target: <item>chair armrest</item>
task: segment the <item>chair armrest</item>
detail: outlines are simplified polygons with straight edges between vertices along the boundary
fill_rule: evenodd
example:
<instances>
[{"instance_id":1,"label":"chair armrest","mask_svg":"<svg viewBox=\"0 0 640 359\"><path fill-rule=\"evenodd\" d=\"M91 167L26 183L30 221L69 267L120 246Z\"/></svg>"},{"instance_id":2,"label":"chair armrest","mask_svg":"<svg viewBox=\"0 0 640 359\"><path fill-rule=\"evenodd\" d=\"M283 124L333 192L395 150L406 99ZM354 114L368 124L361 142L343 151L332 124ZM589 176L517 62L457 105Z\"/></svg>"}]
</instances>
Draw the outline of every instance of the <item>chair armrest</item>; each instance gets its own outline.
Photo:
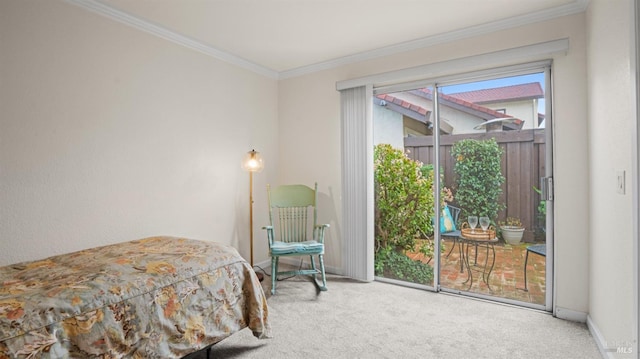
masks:
<instances>
[{"instance_id":1,"label":"chair armrest","mask_svg":"<svg viewBox=\"0 0 640 359\"><path fill-rule=\"evenodd\" d=\"M324 235L326 228L328 228L331 226L328 224L319 224L321 225L316 225L314 229L314 237L316 241L320 243L324 243Z\"/></svg>"},{"instance_id":2,"label":"chair armrest","mask_svg":"<svg viewBox=\"0 0 640 359\"><path fill-rule=\"evenodd\" d=\"M261 228L267 231L268 242L270 248L271 247L273 243L274 239L274 227L269 225L270 226L264 226Z\"/></svg>"}]
</instances>

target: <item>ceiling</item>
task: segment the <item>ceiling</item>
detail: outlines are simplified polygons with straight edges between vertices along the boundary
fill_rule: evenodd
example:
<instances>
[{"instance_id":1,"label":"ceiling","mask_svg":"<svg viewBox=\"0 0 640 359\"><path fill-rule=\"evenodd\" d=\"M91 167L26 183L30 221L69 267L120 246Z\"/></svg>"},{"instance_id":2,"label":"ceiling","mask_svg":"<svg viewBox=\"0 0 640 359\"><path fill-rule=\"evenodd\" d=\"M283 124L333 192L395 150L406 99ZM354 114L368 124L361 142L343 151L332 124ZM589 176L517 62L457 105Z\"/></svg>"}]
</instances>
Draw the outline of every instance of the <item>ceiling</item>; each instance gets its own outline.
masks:
<instances>
[{"instance_id":1,"label":"ceiling","mask_svg":"<svg viewBox=\"0 0 640 359\"><path fill-rule=\"evenodd\" d=\"M315 69L394 53L480 34L584 11L590 0L191 0L67 0L160 36L194 47L228 61L240 63L276 77Z\"/></svg>"}]
</instances>

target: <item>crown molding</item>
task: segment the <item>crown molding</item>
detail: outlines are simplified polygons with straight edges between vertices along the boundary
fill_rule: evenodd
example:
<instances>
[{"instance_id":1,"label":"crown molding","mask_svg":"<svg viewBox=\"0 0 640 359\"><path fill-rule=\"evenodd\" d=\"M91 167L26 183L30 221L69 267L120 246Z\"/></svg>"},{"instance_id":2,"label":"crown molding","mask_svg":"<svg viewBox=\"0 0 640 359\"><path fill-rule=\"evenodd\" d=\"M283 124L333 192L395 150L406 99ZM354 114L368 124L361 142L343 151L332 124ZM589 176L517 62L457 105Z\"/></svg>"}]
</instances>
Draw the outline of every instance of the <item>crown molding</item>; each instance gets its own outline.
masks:
<instances>
[{"instance_id":1,"label":"crown molding","mask_svg":"<svg viewBox=\"0 0 640 359\"><path fill-rule=\"evenodd\" d=\"M259 65L247 60L216 48L194 39L148 21L95 0L64 0L67 2L106 17L133 27L177 44L200 52L220 60L273 79L278 79L278 72Z\"/></svg>"},{"instance_id":2,"label":"crown molding","mask_svg":"<svg viewBox=\"0 0 640 359\"><path fill-rule=\"evenodd\" d=\"M474 79L494 72L490 68L509 66L508 72L519 72L532 66L537 66L547 62L546 57L564 53L569 49L569 38L555 40L485 53L438 62L356 78L336 82L336 90L340 91L346 89L363 86L371 84L377 89L388 86L395 86L393 91L400 91L393 83L405 82L412 85L425 86L425 78L431 83L436 82L442 83L452 80L451 69L455 69L456 74L452 78L459 78L460 74L469 77L470 73L474 73ZM520 65L512 65L523 60L528 64ZM388 87L384 92L392 91Z\"/></svg>"},{"instance_id":3,"label":"crown molding","mask_svg":"<svg viewBox=\"0 0 640 359\"><path fill-rule=\"evenodd\" d=\"M118 9L97 0L64 0L69 3L114 20L183 46L200 52L220 60L240 67L273 79L287 79L358 62L365 61L463 39L548 20L559 17L585 12L590 0L577 0L568 4L524 15L427 37L380 48L330 60L279 72L257 64L204 43Z\"/></svg>"},{"instance_id":4,"label":"crown molding","mask_svg":"<svg viewBox=\"0 0 640 359\"><path fill-rule=\"evenodd\" d=\"M370 60L378 58L437 45L508 29L524 25L531 24L556 18L580 13L585 11L588 5L590 0L577 0L568 4L524 15L466 28L393 45L310 65L280 72L278 79L286 79L333 68L353 63Z\"/></svg>"}]
</instances>

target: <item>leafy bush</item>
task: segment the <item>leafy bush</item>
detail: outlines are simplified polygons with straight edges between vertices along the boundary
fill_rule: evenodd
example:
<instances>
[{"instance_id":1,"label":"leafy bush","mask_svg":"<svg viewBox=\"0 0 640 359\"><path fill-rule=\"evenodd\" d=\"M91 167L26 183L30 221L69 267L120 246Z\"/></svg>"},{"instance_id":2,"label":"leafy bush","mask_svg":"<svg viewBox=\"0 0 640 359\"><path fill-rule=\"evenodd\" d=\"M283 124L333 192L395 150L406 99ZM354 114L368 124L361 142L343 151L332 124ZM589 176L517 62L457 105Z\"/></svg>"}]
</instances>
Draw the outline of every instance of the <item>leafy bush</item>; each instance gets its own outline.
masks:
<instances>
[{"instance_id":1,"label":"leafy bush","mask_svg":"<svg viewBox=\"0 0 640 359\"><path fill-rule=\"evenodd\" d=\"M390 248L376 252L375 264L376 262L375 271L376 275L407 281L420 284L433 285L433 268L427 264L411 259L402 253L400 253Z\"/></svg>"},{"instance_id":2,"label":"leafy bush","mask_svg":"<svg viewBox=\"0 0 640 359\"><path fill-rule=\"evenodd\" d=\"M472 215L481 216L488 216L494 224L499 211L505 208L504 204L498 202L502 191L501 187L505 180L501 170L501 160L503 152L495 140L492 138L487 140L466 139L455 143L452 149L452 153L455 159L454 171L457 176L457 183L456 200L462 210L462 218Z\"/></svg>"},{"instance_id":3,"label":"leafy bush","mask_svg":"<svg viewBox=\"0 0 640 359\"><path fill-rule=\"evenodd\" d=\"M375 233L376 251L388 247L404 250L414 249L415 239L422 233L433 233L432 218L434 214L433 175L426 177L422 174L421 169L422 164L409 158L401 151L387 144L378 144L374 150L375 211Z\"/></svg>"},{"instance_id":4,"label":"leafy bush","mask_svg":"<svg viewBox=\"0 0 640 359\"><path fill-rule=\"evenodd\" d=\"M435 175L434 172L434 164L423 164L420 168L422 174L434 187L435 185L433 184ZM444 207L448 203L452 202L454 198L453 193L449 188L445 187L441 187L441 206ZM444 169L440 166L440 183L443 184L444 182Z\"/></svg>"},{"instance_id":5,"label":"leafy bush","mask_svg":"<svg viewBox=\"0 0 640 359\"><path fill-rule=\"evenodd\" d=\"M433 257L433 242L424 241L420 246L416 246L416 238L433 232L432 218L434 214L433 177L433 171L421 172L422 163L410 159L401 151L387 144L379 144L374 149L375 212L375 274L420 283L431 284L433 279L433 270L429 265L410 259L404 254L406 250L418 251L428 257Z\"/></svg>"}]
</instances>

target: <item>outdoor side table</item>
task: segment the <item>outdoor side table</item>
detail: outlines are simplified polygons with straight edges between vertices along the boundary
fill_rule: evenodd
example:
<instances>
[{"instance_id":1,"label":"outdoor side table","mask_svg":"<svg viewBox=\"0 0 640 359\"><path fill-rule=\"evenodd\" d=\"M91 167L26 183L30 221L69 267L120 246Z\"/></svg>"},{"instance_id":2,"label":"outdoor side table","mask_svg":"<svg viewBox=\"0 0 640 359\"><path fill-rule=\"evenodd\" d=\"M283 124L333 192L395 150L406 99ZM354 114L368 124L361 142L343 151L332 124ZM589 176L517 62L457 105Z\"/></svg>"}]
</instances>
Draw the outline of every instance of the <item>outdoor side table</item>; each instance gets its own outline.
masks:
<instances>
[{"instance_id":1,"label":"outdoor side table","mask_svg":"<svg viewBox=\"0 0 640 359\"><path fill-rule=\"evenodd\" d=\"M463 247L462 253L463 257L463 261L467 268L468 276L467 280L462 284L469 282L469 286L468 289L470 289L473 283L473 271L482 271L482 280L487 286L490 291L492 291L489 282L490 275L494 267L496 258L494 244L498 242L498 238L488 239L477 239L467 238L461 235L459 238L460 239L460 243ZM469 246L475 247L475 259L474 267L477 267L477 254L481 247L486 248L486 255L484 265L480 268L472 268L469 259ZM489 259L491 253L491 264L489 267Z\"/></svg>"},{"instance_id":2,"label":"outdoor side table","mask_svg":"<svg viewBox=\"0 0 640 359\"><path fill-rule=\"evenodd\" d=\"M525 286L524 291L528 291L527 280L527 267L528 257L530 252L546 257L546 244L542 244L538 245L532 245L527 247L526 250L525 260L524 267L524 278Z\"/></svg>"}]
</instances>

